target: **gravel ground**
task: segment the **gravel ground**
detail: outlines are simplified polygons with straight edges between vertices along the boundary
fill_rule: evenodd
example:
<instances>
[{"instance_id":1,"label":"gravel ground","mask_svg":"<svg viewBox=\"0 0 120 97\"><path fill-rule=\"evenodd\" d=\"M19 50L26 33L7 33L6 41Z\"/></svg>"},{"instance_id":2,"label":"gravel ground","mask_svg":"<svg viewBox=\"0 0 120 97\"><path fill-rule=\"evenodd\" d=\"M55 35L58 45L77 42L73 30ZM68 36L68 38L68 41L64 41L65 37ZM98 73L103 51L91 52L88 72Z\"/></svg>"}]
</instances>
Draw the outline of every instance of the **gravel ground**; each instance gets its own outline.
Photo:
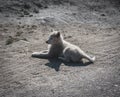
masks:
<instances>
[{"instance_id":1,"label":"gravel ground","mask_svg":"<svg viewBox=\"0 0 120 97\"><path fill-rule=\"evenodd\" d=\"M33 0L0 0L0 63L0 97L119 97L120 93L120 12L119 1L115 0L114 1L110 0L73 0ZM96 60L94 64L84 63L64 63L57 59L50 59L48 60L44 59L32 58L31 56L32 52L39 51L43 50L47 48L47 44L45 42L51 32L51 28L57 30L61 32L66 40L78 46L90 55L92 56L96 56Z\"/></svg>"}]
</instances>

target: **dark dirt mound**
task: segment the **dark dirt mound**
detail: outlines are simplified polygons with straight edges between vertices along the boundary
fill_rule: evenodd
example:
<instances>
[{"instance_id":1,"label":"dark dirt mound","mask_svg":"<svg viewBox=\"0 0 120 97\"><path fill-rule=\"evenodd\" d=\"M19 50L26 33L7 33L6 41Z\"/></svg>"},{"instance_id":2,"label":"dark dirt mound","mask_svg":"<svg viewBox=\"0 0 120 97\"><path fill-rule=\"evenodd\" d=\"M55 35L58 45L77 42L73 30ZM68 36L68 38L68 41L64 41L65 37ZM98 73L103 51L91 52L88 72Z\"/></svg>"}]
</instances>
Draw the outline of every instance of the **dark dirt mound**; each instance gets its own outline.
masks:
<instances>
[{"instance_id":1,"label":"dark dirt mound","mask_svg":"<svg viewBox=\"0 0 120 97\"><path fill-rule=\"evenodd\" d=\"M70 1L68 0L2 0L4 1L0 0L0 12L2 13L13 14L17 14L21 16L21 17L25 15L29 15L31 13L39 13L39 9L43 9L47 8L51 5L58 5L66 3L70 3Z\"/></svg>"},{"instance_id":2,"label":"dark dirt mound","mask_svg":"<svg viewBox=\"0 0 120 97\"><path fill-rule=\"evenodd\" d=\"M25 16L23 15L28 15L33 16L29 14L32 13L39 13L39 9L43 9L47 8L52 5L62 5L67 4L80 6L80 9L88 9L94 11L92 10L98 11L102 10L106 7L112 6L111 5L115 7L119 10L120 10L119 3L120 5L120 2L117 0L112 1L114 0L0 0L0 13L6 13L6 17L8 17L13 14L16 15L23 17ZM103 14L102 16L104 16ZM84 8L81 8L82 7Z\"/></svg>"}]
</instances>

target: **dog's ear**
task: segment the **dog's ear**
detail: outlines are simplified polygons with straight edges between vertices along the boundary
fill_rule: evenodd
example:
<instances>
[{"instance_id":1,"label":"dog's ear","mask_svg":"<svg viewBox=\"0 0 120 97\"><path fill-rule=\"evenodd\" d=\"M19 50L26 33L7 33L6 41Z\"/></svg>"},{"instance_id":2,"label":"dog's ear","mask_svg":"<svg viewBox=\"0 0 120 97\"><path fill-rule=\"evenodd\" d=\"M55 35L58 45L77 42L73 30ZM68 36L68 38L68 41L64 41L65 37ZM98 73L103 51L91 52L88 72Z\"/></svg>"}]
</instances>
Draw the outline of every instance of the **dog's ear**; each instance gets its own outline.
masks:
<instances>
[{"instance_id":1,"label":"dog's ear","mask_svg":"<svg viewBox=\"0 0 120 97\"><path fill-rule=\"evenodd\" d=\"M56 30L52 29L51 28L51 32L54 32Z\"/></svg>"},{"instance_id":2,"label":"dog's ear","mask_svg":"<svg viewBox=\"0 0 120 97\"><path fill-rule=\"evenodd\" d=\"M56 36L59 37L60 37L60 32L57 32Z\"/></svg>"}]
</instances>

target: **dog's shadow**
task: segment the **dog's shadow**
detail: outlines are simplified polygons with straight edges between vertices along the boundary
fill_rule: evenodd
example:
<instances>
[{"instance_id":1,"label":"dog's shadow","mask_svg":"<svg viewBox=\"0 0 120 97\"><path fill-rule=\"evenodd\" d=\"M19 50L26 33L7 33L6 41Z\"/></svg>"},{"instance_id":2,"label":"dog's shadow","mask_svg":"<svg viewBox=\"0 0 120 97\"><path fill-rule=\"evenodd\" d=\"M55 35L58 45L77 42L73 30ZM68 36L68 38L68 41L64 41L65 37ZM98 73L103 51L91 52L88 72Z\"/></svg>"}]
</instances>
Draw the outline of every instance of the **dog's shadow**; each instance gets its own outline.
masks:
<instances>
[{"instance_id":1,"label":"dog's shadow","mask_svg":"<svg viewBox=\"0 0 120 97\"><path fill-rule=\"evenodd\" d=\"M47 59L49 62L44 65L47 66L51 68L55 69L55 71L59 71L60 67L62 63L67 66L73 66L71 67L80 66L87 66L91 64L91 62L83 62L83 61L75 63L76 62L65 62L61 60L60 60L57 58L46 58L34 57L34 58Z\"/></svg>"},{"instance_id":2,"label":"dog's shadow","mask_svg":"<svg viewBox=\"0 0 120 97\"><path fill-rule=\"evenodd\" d=\"M49 59L48 58L49 62L45 64L47 66L51 68L55 69L55 71L59 71L60 67L62 63L67 66L73 66L71 67L80 66L86 66L91 64L91 62L87 62L83 63L83 61L82 61L78 63L71 62L67 63L69 62L64 62L58 59Z\"/></svg>"}]
</instances>

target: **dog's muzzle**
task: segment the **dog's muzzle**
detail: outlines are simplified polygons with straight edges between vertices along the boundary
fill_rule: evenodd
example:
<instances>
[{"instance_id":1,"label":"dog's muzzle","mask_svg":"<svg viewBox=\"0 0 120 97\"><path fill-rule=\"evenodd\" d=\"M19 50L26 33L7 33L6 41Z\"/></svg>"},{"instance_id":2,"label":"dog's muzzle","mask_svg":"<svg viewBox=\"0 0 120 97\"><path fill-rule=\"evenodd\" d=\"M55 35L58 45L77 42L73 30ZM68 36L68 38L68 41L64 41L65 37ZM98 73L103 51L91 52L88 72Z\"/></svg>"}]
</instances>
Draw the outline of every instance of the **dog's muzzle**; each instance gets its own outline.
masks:
<instances>
[{"instance_id":1,"label":"dog's muzzle","mask_svg":"<svg viewBox=\"0 0 120 97\"><path fill-rule=\"evenodd\" d=\"M48 41L45 42L48 44Z\"/></svg>"}]
</instances>

